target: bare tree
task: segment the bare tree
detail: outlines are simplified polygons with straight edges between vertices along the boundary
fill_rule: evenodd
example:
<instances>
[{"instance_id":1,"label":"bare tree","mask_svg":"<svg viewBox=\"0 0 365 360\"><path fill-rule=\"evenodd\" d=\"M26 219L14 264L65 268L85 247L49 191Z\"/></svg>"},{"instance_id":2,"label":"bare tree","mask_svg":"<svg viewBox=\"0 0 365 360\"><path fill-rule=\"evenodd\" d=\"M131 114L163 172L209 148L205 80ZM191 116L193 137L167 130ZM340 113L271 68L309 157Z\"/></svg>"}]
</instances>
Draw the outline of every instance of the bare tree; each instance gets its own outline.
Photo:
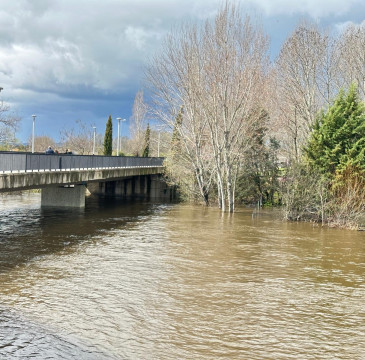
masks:
<instances>
[{"instance_id":1,"label":"bare tree","mask_svg":"<svg viewBox=\"0 0 365 360\"><path fill-rule=\"evenodd\" d=\"M15 132L17 128L20 121L20 118L12 112L11 112L9 104L6 103L2 100L0 100L0 143L7 143L15 141Z\"/></svg>"},{"instance_id":2,"label":"bare tree","mask_svg":"<svg viewBox=\"0 0 365 360\"><path fill-rule=\"evenodd\" d=\"M43 135L44 136L35 136L34 141L34 148L35 152L45 152L45 151L50 145L54 150L55 148L55 140L51 137ZM28 149L31 149L32 139L33 138L29 137L28 142Z\"/></svg>"},{"instance_id":3,"label":"bare tree","mask_svg":"<svg viewBox=\"0 0 365 360\"><path fill-rule=\"evenodd\" d=\"M263 103L262 99L266 80L265 76L268 66L268 40L260 27L253 25L249 17L242 19L241 14L236 7L227 4L217 16L213 25L206 25L204 34L205 54L204 68L207 81L203 89L206 101L204 107L205 117L208 123L217 174L217 182L221 209L225 210L227 201L229 213L234 210L236 180L242 156L247 145L247 138L251 136L252 124L259 116Z\"/></svg>"},{"instance_id":4,"label":"bare tree","mask_svg":"<svg viewBox=\"0 0 365 360\"><path fill-rule=\"evenodd\" d=\"M323 50L322 55L320 58L320 62L317 77L317 86L320 97L319 102L325 107L329 107L341 88L344 86L343 77L340 65L341 63L341 57L340 44L338 39L325 32L322 35L322 44Z\"/></svg>"},{"instance_id":5,"label":"bare tree","mask_svg":"<svg viewBox=\"0 0 365 360\"><path fill-rule=\"evenodd\" d=\"M130 138L129 145L131 153L135 155L141 155L143 150L144 143L144 139L147 123L146 117L148 109L147 105L144 101L144 96L143 89L137 92L133 105L132 114L130 121Z\"/></svg>"},{"instance_id":6,"label":"bare tree","mask_svg":"<svg viewBox=\"0 0 365 360\"><path fill-rule=\"evenodd\" d=\"M325 100L328 101L332 90L329 88L332 75L330 68L324 66L330 66L331 59L331 55L328 51L328 38L322 34L320 32L315 25L305 23L298 26L293 33L284 43L276 63L276 71L277 81L275 85L276 91L275 102L279 109L278 113L280 126L277 127L286 132L285 137L291 143L287 144L287 149L297 160L301 152L301 148L307 137L318 112L321 108Z\"/></svg>"},{"instance_id":7,"label":"bare tree","mask_svg":"<svg viewBox=\"0 0 365 360\"><path fill-rule=\"evenodd\" d=\"M203 27L187 24L168 36L161 55L155 58L146 75L152 87L156 115L172 129L180 108L184 109L182 124L178 128L182 146L180 156L189 163L201 196L208 205L208 197L213 181L217 184L219 204L222 210L234 211L234 207L236 176L240 166L245 140L251 129L251 123L260 112L266 69L268 65L268 40L260 27L253 25L248 17L243 19L237 7L226 2L213 21L206 21Z\"/></svg>"},{"instance_id":8,"label":"bare tree","mask_svg":"<svg viewBox=\"0 0 365 360\"><path fill-rule=\"evenodd\" d=\"M338 47L340 54L339 68L342 75L342 83L347 89L354 82L357 86L361 98L365 98L365 23L360 25L349 25L340 37L338 43Z\"/></svg>"},{"instance_id":9,"label":"bare tree","mask_svg":"<svg viewBox=\"0 0 365 360\"><path fill-rule=\"evenodd\" d=\"M159 119L172 131L175 126L175 122L179 115L183 118L180 125L175 128L181 142L178 157L173 154L171 163L176 166L178 161L182 168L190 170L190 176L185 176L184 179L191 179L197 186L200 196L207 205L209 201L209 191L212 177L207 170L207 162L203 160L202 151L203 143L202 138L208 131L206 122L203 117L199 100L195 95L201 75L200 47L198 43L198 31L197 26L184 24L176 33L170 33L164 42L162 52L152 60L151 65L147 70L146 75L150 86L154 104L153 111L155 116ZM193 189L195 185L191 184L188 188ZM183 169L180 173L187 173Z\"/></svg>"},{"instance_id":10,"label":"bare tree","mask_svg":"<svg viewBox=\"0 0 365 360\"><path fill-rule=\"evenodd\" d=\"M93 134L92 127L85 124L80 120L76 120L77 128L65 129L61 130L61 140L65 149L64 150L68 149L76 153L81 155L88 154L92 154L93 144Z\"/></svg>"},{"instance_id":11,"label":"bare tree","mask_svg":"<svg viewBox=\"0 0 365 360\"><path fill-rule=\"evenodd\" d=\"M0 127L0 148L3 150L9 150L13 147L16 142L15 131L11 128L3 126L4 127Z\"/></svg>"}]
</instances>

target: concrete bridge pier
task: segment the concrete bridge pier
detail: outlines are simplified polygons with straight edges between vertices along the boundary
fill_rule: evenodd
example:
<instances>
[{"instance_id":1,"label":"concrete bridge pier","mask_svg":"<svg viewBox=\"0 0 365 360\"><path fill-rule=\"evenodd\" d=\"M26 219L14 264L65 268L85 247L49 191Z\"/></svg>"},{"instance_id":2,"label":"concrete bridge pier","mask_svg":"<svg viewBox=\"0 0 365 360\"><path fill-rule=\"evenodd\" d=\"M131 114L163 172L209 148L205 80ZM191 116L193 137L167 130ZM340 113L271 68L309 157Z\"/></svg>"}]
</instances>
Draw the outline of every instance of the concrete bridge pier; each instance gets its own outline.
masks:
<instances>
[{"instance_id":1,"label":"concrete bridge pier","mask_svg":"<svg viewBox=\"0 0 365 360\"><path fill-rule=\"evenodd\" d=\"M80 208L85 206L85 192L86 188L85 185L71 185L67 186L58 186L46 187L41 190L41 206L64 207L78 207Z\"/></svg>"},{"instance_id":2,"label":"concrete bridge pier","mask_svg":"<svg viewBox=\"0 0 365 360\"><path fill-rule=\"evenodd\" d=\"M110 181L106 181L98 183L88 183L88 190L93 194L97 194L102 196L106 196L126 198L158 200L170 201L175 199L174 189L168 186L162 177L158 175L143 175L139 176L128 177L123 179Z\"/></svg>"},{"instance_id":3,"label":"concrete bridge pier","mask_svg":"<svg viewBox=\"0 0 365 360\"><path fill-rule=\"evenodd\" d=\"M152 199L175 200L175 195L172 187L169 187L160 175L152 175L150 178L151 180L149 188L149 197Z\"/></svg>"},{"instance_id":4,"label":"concrete bridge pier","mask_svg":"<svg viewBox=\"0 0 365 360\"><path fill-rule=\"evenodd\" d=\"M111 181L95 182L88 183L87 187L88 193L96 194L104 196L127 198L128 199L140 199L155 200L170 201L175 199L174 189L168 186L161 176L157 175L140 175ZM72 207L81 208L85 206L86 186L83 184L76 184L74 185L55 185L42 188L41 193L41 206L46 207Z\"/></svg>"}]
</instances>

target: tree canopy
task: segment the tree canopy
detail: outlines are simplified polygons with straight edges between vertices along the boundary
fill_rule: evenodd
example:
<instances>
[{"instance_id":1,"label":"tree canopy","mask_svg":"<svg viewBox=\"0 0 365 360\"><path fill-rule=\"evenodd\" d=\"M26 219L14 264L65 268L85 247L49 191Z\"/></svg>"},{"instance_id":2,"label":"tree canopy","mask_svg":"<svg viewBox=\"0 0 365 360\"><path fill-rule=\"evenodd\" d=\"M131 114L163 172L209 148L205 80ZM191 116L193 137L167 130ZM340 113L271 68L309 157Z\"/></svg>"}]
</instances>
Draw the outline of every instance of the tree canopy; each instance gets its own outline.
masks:
<instances>
[{"instance_id":1,"label":"tree canopy","mask_svg":"<svg viewBox=\"0 0 365 360\"><path fill-rule=\"evenodd\" d=\"M358 98L356 86L351 86L347 94L343 91L340 92L333 104L325 114L323 111L317 119L305 150L306 156L309 163L333 181L334 185L343 177L344 173L351 172L352 176L365 176L365 106Z\"/></svg>"}]
</instances>

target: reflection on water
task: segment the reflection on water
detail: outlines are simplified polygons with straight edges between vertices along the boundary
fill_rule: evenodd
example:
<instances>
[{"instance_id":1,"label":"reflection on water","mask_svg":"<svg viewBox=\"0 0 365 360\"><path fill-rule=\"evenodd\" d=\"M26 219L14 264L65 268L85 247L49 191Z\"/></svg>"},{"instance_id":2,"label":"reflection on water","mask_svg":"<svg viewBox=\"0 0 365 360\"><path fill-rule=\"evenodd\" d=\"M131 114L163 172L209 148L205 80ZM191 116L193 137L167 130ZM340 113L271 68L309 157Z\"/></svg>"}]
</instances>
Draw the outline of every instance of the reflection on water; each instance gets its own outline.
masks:
<instances>
[{"instance_id":1,"label":"reflection on water","mask_svg":"<svg viewBox=\"0 0 365 360\"><path fill-rule=\"evenodd\" d=\"M232 216L220 214L218 210L184 205L169 205L132 202L124 204L88 198L85 210L44 210L39 207L39 195L0 198L0 327L0 358L13 359L29 357L59 359L349 359L364 359L365 311L363 300L365 293L365 233L313 227L309 224L283 223L275 212L264 211L253 218L251 210L240 210Z\"/></svg>"},{"instance_id":2,"label":"reflection on water","mask_svg":"<svg viewBox=\"0 0 365 360\"><path fill-rule=\"evenodd\" d=\"M115 359L115 358L100 351L92 345L88 344L87 346L83 344L77 339L64 336L54 333L50 330L42 327L24 319L12 312L0 308L0 328L1 332L0 345L0 351L1 359L69 359L92 360L100 360Z\"/></svg>"},{"instance_id":3,"label":"reflection on water","mask_svg":"<svg viewBox=\"0 0 365 360\"><path fill-rule=\"evenodd\" d=\"M85 209L72 208L68 209L56 208L40 208L39 195L35 194L26 194L21 196L0 197L0 232L1 236L0 273L8 268L12 267L49 253L54 253L68 247L88 240L97 234L104 233L110 230L114 227L136 222L151 211L150 207L142 203L126 202L121 206L112 199L105 200L97 198L90 198Z\"/></svg>"}]
</instances>

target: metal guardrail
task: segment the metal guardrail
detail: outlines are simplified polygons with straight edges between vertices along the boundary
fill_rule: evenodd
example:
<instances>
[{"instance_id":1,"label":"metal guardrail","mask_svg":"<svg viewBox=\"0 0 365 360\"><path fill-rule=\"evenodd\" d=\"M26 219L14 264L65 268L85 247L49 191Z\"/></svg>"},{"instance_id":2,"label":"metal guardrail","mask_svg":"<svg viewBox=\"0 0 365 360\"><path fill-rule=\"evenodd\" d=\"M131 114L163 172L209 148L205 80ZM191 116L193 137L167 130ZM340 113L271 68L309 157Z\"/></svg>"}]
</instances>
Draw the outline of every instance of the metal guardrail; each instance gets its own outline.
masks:
<instances>
[{"instance_id":1,"label":"metal guardrail","mask_svg":"<svg viewBox=\"0 0 365 360\"><path fill-rule=\"evenodd\" d=\"M45 154L13 152L0 152L0 173L15 172L59 171L80 170L94 169L127 168L158 167L163 165L164 158L158 157L125 157L109 156L57 154L51 155Z\"/></svg>"}]
</instances>

